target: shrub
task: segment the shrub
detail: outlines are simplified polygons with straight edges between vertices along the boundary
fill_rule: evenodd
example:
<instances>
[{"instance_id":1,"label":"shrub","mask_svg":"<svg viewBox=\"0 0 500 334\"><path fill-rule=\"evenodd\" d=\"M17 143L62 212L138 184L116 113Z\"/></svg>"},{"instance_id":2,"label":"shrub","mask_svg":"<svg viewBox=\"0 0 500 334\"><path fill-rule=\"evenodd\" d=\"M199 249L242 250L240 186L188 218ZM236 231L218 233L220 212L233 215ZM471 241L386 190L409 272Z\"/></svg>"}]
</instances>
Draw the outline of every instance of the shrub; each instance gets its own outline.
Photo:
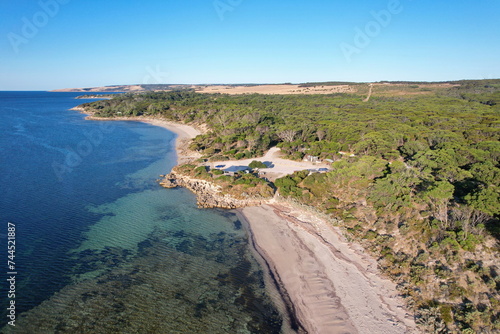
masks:
<instances>
[{"instance_id":1,"label":"shrub","mask_svg":"<svg viewBox=\"0 0 500 334\"><path fill-rule=\"evenodd\" d=\"M448 324L452 323L453 319L452 314L452 307L449 305L440 305L439 309L442 320L447 324Z\"/></svg>"},{"instance_id":2,"label":"shrub","mask_svg":"<svg viewBox=\"0 0 500 334\"><path fill-rule=\"evenodd\" d=\"M369 240L374 240L377 236L378 235L377 232L373 231L374 230L370 230L366 232L365 238Z\"/></svg>"},{"instance_id":3,"label":"shrub","mask_svg":"<svg viewBox=\"0 0 500 334\"><path fill-rule=\"evenodd\" d=\"M207 172L207 167L205 166L198 166L200 167L196 167L194 171L197 173L200 173Z\"/></svg>"},{"instance_id":4,"label":"shrub","mask_svg":"<svg viewBox=\"0 0 500 334\"><path fill-rule=\"evenodd\" d=\"M249 164L249 168L253 169L260 168L267 168L267 167L263 162L254 160L255 161L253 161Z\"/></svg>"},{"instance_id":5,"label":"shrub","mask_svg":"<svg viewBox=\"0 0 500 334\"><path fill-rule=\"evenodd\" d=\"M212 177L207 171L207 167L205 166L200 166L194 169L195 175L197 177L211 178Z\"/></svg>"},{"instance_id":6,"label":"shrub","mask_svg":"<svg viewBox=\"0 0 500 334\"><path fill-rule=\"evenodd\" d=\"M231 176L227 175L222 175L217 178L218 181L223 182L230 182L234 179Z\"/></svg>"},{"instance_id":7,"label":"shrub","mask_svg":"<svg viewBox=\"0 0 500 334\"><path fill-rule=\"evenodd\" d=\"M191 173L196 167L195 165L189 164L184 164L186 165L181 165L174 168L178 170L182 173Z\"/></svg>"},{"instance_id":8,"label":"shrub","mask_svg":"<svg viewBox=\"0 0 500 334\"><path fill-rule=\"evenodd\" d=\"M208 148L206 149L202 152L206 155L212 155L216 153L216 150L213 148Z\"/></svg>"},{"instance_id":9,"label":"shrub","mask_svg":"<svg viewBox=\"0 0 500 334\"><path fill-rule=\"evenodd\" d=\"M467 234L467 236L465 236L465 232L461 231L458 234L459 238L463 239L459 242L459 243L462 248L466 251L472 252L475 250L476 246L477 245L481 243L481 238L471 233Z\"/></svg>"},{"instance_id":10,"label":"shrub","mask_svg":"<svg viewBox=\"0 0 500 334\"><path fill-rule=\"evenodd\" d=\"M222 155L215 155L213 156L208 159L210 162L217 161L225 161L230 160L230 158L226 156Z\"/></svg>"},{"instance_id":11,"label":"shrub","mask_svg":"<svg viewBox=\"0 0 500 334\"><path fill-rule=\"evenodd\" d=\"M454 232L447 232L448 236L441 241L441 246L445 247L449 246L452 250L460 250L460 244L457 242L456 237Z\"/></svg>"}]
</instances>

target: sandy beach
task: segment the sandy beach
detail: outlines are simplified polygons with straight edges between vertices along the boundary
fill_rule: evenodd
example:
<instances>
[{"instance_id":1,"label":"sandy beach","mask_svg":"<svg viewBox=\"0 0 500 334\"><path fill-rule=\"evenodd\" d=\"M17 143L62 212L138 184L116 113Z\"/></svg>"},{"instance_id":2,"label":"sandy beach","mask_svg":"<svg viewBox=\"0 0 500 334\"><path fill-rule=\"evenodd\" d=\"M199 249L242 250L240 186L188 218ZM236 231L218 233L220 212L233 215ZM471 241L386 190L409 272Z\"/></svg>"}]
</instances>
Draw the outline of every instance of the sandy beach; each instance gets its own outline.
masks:
<instances>
[{"instance_id":1,"label":"sandy beach","mask_svg":"<svg viewBox=\"0 0 500 334\"><path fill-rule=\"evenodd\" d=\"M273 204L235 210L248 227L255 249L262 257L270 269L284 299L291 303L291 309L301 326L309 333L332 334L343 333L398 334L418 332L412 316L405 308L403 300L399 296L394 283L382 277L378 270L376 261L362 250L361 246L347 242L338 228L314 214L282 201L271 203ZM111 119L88 116L92 120L119 120L144 122L165 128L177 134L176 146L179 164L200 157L186 148L190 140L203 131L187 125L149 118L117 118ZM271 156L265 156L263 161ZM297 166L288 166L292 169Z\"/></svg>"},{"instance_id":2,"label":"sandy beach","mask_svg":"<svg viewBox=\"0 0 500 334\"><path fill-rule=\"evenodd\" d=\"M248 222L256 249L267 262L277 280L293 305L296 317L308 333L362 333L379 334L417 333L413 317L405 311L403 300L399 297L394 284L381 276L377 269L376 261L365 253L361 247L350 243L342 237L340 231L329 223L303 210L280 204L250 207L239 210L241 218Z\"/></svg>"}]
</instances>

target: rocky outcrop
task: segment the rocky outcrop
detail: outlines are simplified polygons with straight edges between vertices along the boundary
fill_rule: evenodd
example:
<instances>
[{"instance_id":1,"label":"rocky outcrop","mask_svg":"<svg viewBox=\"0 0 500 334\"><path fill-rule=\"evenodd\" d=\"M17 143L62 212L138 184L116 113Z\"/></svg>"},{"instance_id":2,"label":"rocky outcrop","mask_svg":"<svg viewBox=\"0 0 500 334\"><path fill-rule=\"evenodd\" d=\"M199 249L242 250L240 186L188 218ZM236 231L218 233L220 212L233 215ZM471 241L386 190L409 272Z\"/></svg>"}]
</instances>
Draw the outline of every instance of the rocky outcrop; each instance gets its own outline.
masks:
<instances>
[{"instance_id":1,"label":"rocky outcrop","mask_svg":"<svg viewBox=\"0 0 500 334\"><path fill-rule=\"evenodd\" d=\"M87 113L86 109L80 105L81 106L77 106L75 107L69 109L71 110L80 111L82 113Z\"/></svg>"},{"instance_id":2,"label":"rocky outcrop","mask_svg":"<svg viewBox=\"0 0 500 334\"><path fill-rule=\"evenodd\" d=\"M165 178L160 181L160 185L166 188L170 188L183 187L195 193L197 197L197 205L201 208L214 208L233 209L251 206L258 206L268 203L268 201L254 198L239 199L227 194L223 194L220 189L220 187L206 180L195 179L188 176L173 172L165 176Z\"/></svg>"}]
</instances>

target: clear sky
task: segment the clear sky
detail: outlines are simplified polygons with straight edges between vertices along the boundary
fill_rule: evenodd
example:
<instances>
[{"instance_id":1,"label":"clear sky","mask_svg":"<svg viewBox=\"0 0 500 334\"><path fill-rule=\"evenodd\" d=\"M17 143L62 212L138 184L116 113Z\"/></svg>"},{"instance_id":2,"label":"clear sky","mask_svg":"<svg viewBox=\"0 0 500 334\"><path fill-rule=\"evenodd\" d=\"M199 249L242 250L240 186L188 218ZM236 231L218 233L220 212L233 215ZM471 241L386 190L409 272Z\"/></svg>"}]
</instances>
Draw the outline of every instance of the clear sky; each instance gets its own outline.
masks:
<instances>
[{"instance_id":1,"label":"clear sky","mask_svg":"<svg viewBox=\"0 0 500 334\"><path fill-rule=\"evenodd\" d=\"M89 87L118 84L164 83L269 83L324 81L372 81L391 80L436 81L463 79L500 78L500 0L454 1L418 0L216 0L40 0L0 0L0 90L45 90L73 87Z\"/></svg>"}]
</instances>

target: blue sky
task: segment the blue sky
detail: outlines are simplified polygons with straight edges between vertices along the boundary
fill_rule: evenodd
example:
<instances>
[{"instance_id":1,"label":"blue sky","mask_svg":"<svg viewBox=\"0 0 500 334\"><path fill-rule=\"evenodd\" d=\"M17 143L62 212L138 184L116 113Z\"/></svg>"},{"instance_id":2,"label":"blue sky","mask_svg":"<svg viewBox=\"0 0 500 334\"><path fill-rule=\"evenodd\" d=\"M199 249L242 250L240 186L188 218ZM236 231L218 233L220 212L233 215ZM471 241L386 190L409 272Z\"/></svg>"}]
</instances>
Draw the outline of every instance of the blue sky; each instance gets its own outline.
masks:
<instances>
[{"instance_id":1,"label":"blue sky","mask_svg":"<svg viewBox=\"0 0 500 334\"><path fill-rule=\"evenodd\" d=\"M118 84L165 83L268 83L324 81L371 81L394 80L432 81L467 79L500 78L500 2L496 0L460 1L398 0L361 0L355 1L341 0L277 1L267 0L126 0L116 1L76 0L4 1L0 3L0 90L46 90L71 87L88 87Z\"/></svg>"}]
</instances>

